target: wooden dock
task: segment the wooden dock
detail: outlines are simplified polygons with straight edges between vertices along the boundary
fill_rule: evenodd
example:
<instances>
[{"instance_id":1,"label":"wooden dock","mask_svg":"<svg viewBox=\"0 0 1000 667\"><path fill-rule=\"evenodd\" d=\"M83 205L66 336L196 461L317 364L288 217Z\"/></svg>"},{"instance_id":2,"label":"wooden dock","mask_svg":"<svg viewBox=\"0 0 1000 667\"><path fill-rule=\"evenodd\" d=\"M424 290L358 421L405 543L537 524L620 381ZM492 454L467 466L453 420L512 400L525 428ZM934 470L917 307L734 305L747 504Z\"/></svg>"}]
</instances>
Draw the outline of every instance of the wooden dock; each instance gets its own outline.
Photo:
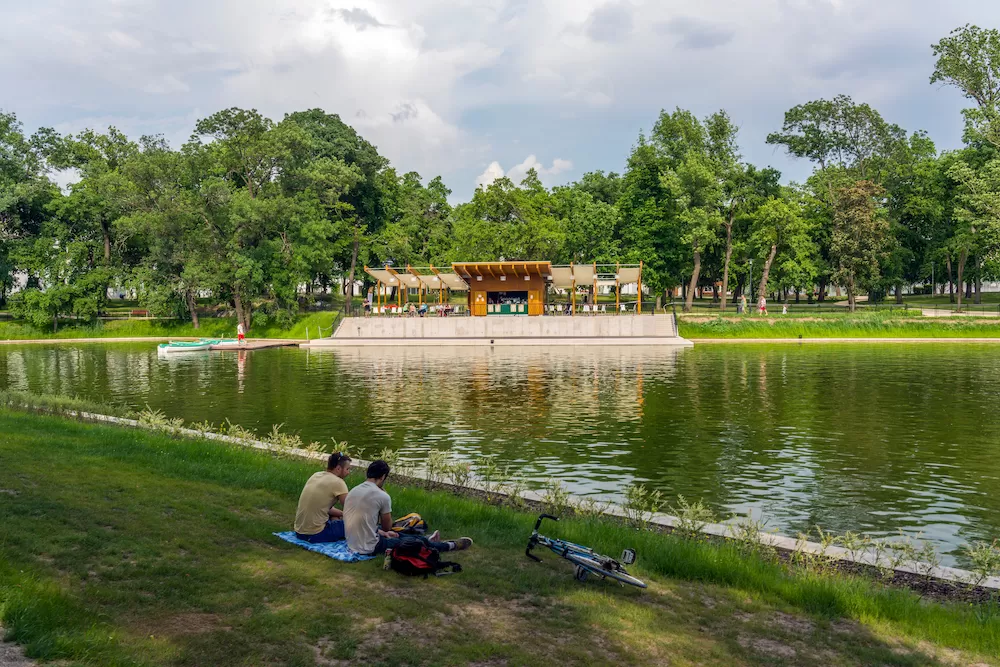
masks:
<instances>
[{"instance_id":1,"label":"wooden dock","mask_svg":"<svg viewBox=\"0 0 1000 667\"><path fill-rule=\"evenodd\" d=\"M258 339L258 340L246 340L243 345L212 345L209 349L213 351L234 351L257 350L284 347L294 347L303 342L299 340L283 339Z\"/></svg>"}]
</instances>

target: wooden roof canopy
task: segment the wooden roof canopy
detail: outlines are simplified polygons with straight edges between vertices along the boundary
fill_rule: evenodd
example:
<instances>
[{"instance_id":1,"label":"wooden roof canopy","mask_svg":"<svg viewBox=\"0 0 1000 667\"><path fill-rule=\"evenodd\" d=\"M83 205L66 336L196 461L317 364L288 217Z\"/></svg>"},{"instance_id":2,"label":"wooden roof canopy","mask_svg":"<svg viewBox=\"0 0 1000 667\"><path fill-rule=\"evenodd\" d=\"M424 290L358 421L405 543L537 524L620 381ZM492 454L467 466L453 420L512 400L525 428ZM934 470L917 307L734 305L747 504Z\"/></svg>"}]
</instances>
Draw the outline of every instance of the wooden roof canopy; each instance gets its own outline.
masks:
<instances>
[{"instance_id":1,"label":"wooden roof canopy","mask_svg":"<svg viewBox=\"0 0 1000 667\"><path fill-rule=\"evenodd\" d=\"M608 284L641 283L642 265L627 265L571 264L567 266L554 266L548 261L501 261L497 262L458 262L452 264L452 272L444 272L434 267L410 267L395 269L390 266L380 269L363 267L367 273L383 284L404 287L416 287L422 284L430 289L440 289L444 287L454 290L468 290L470 284L477 281L477 277L496 279L503 276L517 278L529 276L538 276L546 279L553 287L567 289L577 286L589 285L603 280Z\"/></svg>"},{"instance_id":2,"label":"wooden roof canopy","mask_svg":"<svg viewBox=\"0 0 1000 667\"><path fill-rule=\"evenodd\" d=\"M467 281L476 280L476 276L480 276L492 278L498 278L502 276L521 277L535 275L542 277L550 276L552 272L551 262L545 261L505 261L501 262L476 262L452 263L453 270Z\"/></svg>"}]
</instances>

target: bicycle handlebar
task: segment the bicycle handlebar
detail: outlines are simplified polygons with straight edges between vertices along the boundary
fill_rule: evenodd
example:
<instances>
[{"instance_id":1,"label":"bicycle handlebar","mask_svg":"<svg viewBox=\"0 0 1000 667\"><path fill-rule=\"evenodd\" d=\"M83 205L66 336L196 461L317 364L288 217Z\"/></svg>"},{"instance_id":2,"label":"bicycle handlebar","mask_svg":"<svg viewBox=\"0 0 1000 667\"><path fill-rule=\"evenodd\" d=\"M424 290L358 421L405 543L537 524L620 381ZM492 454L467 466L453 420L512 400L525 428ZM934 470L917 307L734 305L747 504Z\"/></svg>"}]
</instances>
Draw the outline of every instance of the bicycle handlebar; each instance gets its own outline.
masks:
<instances>
[{"instance_id":1,"label":"bicycle handlebar","mask_svg":"<svg viewBox=\"0 0 1000 667\"><path fill-rule=\"evenodd\" d=\"M548 514L541 514L537 519L535 524L534 529L537 532L544 518L545 519L550 519L554 521L559 521L559 518Z\"/></svg>"}]
</instances>

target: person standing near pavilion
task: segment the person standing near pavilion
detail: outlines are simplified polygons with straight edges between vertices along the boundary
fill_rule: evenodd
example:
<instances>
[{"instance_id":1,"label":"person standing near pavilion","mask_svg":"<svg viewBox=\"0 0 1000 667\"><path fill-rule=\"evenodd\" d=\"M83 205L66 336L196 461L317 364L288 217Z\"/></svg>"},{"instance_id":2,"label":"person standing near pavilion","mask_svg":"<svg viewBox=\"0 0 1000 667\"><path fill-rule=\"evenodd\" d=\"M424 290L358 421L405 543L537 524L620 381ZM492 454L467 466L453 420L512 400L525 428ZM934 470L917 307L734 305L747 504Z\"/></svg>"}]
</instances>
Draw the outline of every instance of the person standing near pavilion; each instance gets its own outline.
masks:
<instances>
[{"instance_id":1,"label":"person standing near pavilion","mask_svg":"<svg viewBox=\"0 0 1000 667\"><path fill-rule=\"evenodd\" d=\"M762 293L758 301L758 312L760 316L765 316L768 314L767 311L766 298Z\"/></svg>"}]
</instances>

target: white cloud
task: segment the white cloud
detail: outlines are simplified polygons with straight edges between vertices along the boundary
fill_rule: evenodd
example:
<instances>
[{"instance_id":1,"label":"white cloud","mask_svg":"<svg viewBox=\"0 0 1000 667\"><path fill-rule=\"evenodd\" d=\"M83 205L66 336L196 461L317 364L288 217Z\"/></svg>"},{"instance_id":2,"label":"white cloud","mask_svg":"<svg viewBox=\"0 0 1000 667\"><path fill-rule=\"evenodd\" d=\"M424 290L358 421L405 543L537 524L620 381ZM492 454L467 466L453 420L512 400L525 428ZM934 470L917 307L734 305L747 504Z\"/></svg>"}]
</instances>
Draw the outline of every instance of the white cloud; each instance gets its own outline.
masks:
<instances>
[{"instance_id":1,"label":"white cloud","mask_svg":"<svg viewBox=\"0 0 1000 667\"><path fill-rule=\"evenodd\" d=\"M547 167L538 161L533 153L523 161L505 172L500 163L494 160L476 180L476 187L487 187L496 180L505 176L516 184L520 183L531 169L535 170L543 182L550 180L546 177L559 175L573 168L572 161L561 158L555 158L551 166Z\"/></svg>"},{"instance_id":2,"label":"white cloud","mask_svg":"<svg viewBox=\"0 0 1000 667\"><path fill-rule=\"evenodd\" d=\"M477 189L481 187L483 188L487 187L495 181L505 176L505 172L499 163L494 160L476 180L476 185Z\"/></svg>"},{"instance_id":3,"label":"white cloud","mask_svg":"<svg viewBox=\"0 0 1000 667\"><path fill-rule=\"evenodd\" d=\"M5 4L0 13L0 41L11 56L0 61L0 89L19 93L2 102L5 111L15 111L29 130L43 125L80 129L97 118L128 132L164 132L174 141L188 137L196 119L230 106L252 107L277 120L291 111L320 107L356 126L402 172L417 169L427 178L441 172L461 200L493 173L482 165L497 160L496 170L515 178L529 169L523 145L542 155L574 155L574 168L555 161L539 173L554 183L571 168L620 170L640 130L649 128L660 109L681 106L703 116L724 106L740 126L744 155L760 164L775 163L795 178L808 168L763 143L767 133L780 127L784 110L804 101L846 93L874 105L890 120L910 129L926 128L941 147L954 147L961 139L961 94L928 85L934 61L929 46L961 24L1000 25L1000 3L977 0L751 0L737 4L729 0L420 0L220 0L196 3L137 0L103 3L37 0Z\"/></svg>"}]
</instances>

